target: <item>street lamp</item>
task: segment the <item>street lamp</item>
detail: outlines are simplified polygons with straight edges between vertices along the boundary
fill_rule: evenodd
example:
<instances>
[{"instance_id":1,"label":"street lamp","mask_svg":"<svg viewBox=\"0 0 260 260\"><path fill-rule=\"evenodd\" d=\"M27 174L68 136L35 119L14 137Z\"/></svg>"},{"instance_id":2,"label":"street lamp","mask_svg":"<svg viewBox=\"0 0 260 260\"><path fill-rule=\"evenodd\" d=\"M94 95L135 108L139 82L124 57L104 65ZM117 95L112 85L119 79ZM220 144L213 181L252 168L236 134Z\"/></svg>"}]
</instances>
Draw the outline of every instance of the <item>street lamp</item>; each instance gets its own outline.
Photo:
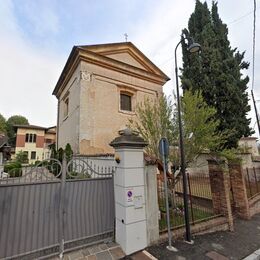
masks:
<instances>
[{"instance_id":1,"label":"street lamp","mask_svg":"<svg viewBox=\"0 0 260 260\"><path fill-rule=\"evenodd\" d=\"M258 128L259 135L260 137L260 126L258 113L256 105L256 102L260 100L255 100L253 90L252 88L251 93L252 97L255 111L256 116L256 120Z\"/></svg>"},{"instance_id":2,"label":"street lamp","mask_svg":"<svg viewBox=\"0 0 260 260\"><path fill-rule=\"evenodd\" d=\"M175 64L176 86L178 115L179 131L180 147L181 171L183 178L183 189L184 207L185 219L186 237L186 241L190 243L192 243L190 231L189 215L188 208L188 204L187 185L187 181L186 170L185 172L186 166L184 148L183 132L181 118L181 108L179 92L178 72L177 59L177 49L178 47L183 41L188 40L188 46L187 50L191 53L193 53L197 52L201 50L201 48L200 44L194 42L192 38L182 38L175 48Z\"/></svg>"}]
</instances>

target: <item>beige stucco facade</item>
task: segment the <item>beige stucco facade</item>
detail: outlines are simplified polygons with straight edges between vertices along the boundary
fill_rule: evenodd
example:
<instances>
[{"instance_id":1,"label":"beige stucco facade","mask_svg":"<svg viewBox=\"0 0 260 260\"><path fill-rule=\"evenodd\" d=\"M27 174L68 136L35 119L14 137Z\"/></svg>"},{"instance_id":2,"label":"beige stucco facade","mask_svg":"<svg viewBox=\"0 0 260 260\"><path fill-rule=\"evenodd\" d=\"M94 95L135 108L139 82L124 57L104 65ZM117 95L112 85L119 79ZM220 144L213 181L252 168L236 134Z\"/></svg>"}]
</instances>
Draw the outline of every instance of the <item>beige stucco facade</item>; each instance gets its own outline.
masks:
<instances>
[{"instance_id":1,"label":"beige stucco facade","mask_svg":"<svg viewBox=\"0 0 260 260\"><path fill-rule=\"evenodd\" d=\"M242 137L238 142L238 144L240 148L243 152L246 152L252 154L252 156L259 156L259 154L257 144L257 138L255 137Z\"/></svg>"},{"instance_id":2,"label":"beige stucco facade","mask_svg":"<svg viewBox=\"0 0 260 260\"><path fill-rule=\"evenodd\" d=\"M162 93L162 87L169 78L162 72L150 61L131 43L121 43L117 44L109 44L90 46L74 47L53 93L55 94L58 100L58 114L57 141L58 147L65 147L66 143L70 143L74 152L78 154L91 154L110 153L114 150L109 146L109 142L116 136L119 130L125 128L129 122L129 118L137 117L135 111L138 103L142 102L145 98L154 99L158 98ZM131 111L120 110L120 93L126 93L131 96L131 103L132 107Z\"/></svg>"},{"instance_id":3,"label":"beige stucco facade","mask_svg":"<svg viewBox=\"0 0 260 260\"><path fill-rule=\"evenodd\" d=\"M30 126L17 126L16 129L16 140L15 155L20 152L27 152L28 156L28 163L35 163L35 161L40 161L51 158L50 157L50 150L49 145L53 143L55 143L56 137L56 127L48 128L34 126L28 125ZM26 139L26 134L35 135L36 135L35 141L29 142ZM32 153L35 153L35 157L34 154L32 157Z\"/></svg>"}]
</instances>

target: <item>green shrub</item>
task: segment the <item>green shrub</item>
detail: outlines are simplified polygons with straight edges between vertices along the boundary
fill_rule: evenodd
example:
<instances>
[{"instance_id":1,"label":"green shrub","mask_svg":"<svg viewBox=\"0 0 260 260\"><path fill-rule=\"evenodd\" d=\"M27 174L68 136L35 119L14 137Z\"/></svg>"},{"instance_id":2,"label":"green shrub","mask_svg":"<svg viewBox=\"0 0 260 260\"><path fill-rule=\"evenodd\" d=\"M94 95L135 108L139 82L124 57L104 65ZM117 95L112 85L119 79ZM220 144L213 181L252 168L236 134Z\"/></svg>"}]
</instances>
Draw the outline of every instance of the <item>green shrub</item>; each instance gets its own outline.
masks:
<instances>
[{"instance_id":1,"label":"green shrub","mask_svg":"<svg viewBox=\"0 0 260 260\"><path fill-rule=\"evenodd\" d=\"M8 173L10 177L21 177L22 175L22 164L20 162L14 161L9 163L4 166L4 172L7 172Z\"/></svg>"},{"instance_id":2,"label":"green shrub","mask_svg":"<svg viewBox=\"0 0 260 260\"><path fill-rule=\"evenodd\" d=\"M81 173L74 171L70 171L68 175L67 174L66 179L75 179L73 178L82 179L87 179L91 178L91 175L87 173Z\"/></svg>"},{"instance_id":3,"label":"green shrub","mask_svg":"<svg viewBox=\"0 0 260 260\"><path fill-rule=\"evenodd\" d=\"M16 154L15 161L22 163L28 163L29 159L28 161L28 153L27 153L23 151L20 151Z\"/></svg>"},{"instance_id":4,"label":"green shrub","mask_svg":"<svg viewBox=\"0 0 260 260\"><path fill-rule=\"evenodd\" d=\"M36 165L42 166L40 165L41 161L37 160L34 162L34 166L38 166Z\"/></svg>"},{"instance_id":5,"label":"green shrub","mask_svg":"<svg viewBox=\"0 0 260 260\"><path fill-rule=\"evenodd\" d=\"M66 157L67 162L72 159L73 153L71 146L68 142L65 147L64 153L65 155L65 159Z\"/></svg>"}]
</instances>

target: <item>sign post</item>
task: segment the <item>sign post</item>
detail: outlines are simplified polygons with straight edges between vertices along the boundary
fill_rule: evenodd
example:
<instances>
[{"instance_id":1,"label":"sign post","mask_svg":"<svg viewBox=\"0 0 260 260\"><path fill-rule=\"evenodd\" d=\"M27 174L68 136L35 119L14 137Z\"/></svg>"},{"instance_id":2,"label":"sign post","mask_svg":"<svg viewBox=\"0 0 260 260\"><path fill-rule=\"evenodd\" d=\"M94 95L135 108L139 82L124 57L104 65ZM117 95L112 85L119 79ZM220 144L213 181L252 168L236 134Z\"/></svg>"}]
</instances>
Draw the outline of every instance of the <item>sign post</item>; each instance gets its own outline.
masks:
<instances>
[{"instance_id":1,"label":"sign post","mask_svg":"<svg viewBox=\"0 0 260 260\"><path fill-rule=\"evenodd\" d=\"M168 233L168 238L169 244L167 247L168 250L176 252L179 251L174 247L172 245L172 237L170 225L170 217L169 208L168 193L167 176L166 172L167 168L167 159L169 155L169 144L166 138L162 138L159 143L159 152L163 160L164 181L164 186L165 196L166 202L165 200L166 208L167 223Z\"/></svg>"}]
</instances>

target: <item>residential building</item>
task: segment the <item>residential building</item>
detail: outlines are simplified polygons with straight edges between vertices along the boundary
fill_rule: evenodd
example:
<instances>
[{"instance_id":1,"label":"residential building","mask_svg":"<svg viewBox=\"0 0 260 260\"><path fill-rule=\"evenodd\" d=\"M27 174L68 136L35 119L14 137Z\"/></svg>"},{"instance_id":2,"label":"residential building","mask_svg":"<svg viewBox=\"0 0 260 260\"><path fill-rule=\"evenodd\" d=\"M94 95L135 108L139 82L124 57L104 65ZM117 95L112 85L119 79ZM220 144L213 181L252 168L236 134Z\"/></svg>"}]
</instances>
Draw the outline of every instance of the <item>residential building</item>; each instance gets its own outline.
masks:
<instances>
[{"instance_id":1,"label":"residential building","mask_svg":"<svg viewBox=\"0 0 260 260\"><path fill-rule=\"evenodd\" d=\"M241 156L243 168L254 168L252 167L259 168L260 166L260 158L257 144L257 140L259 140L255 137L250 137L252 136L248 137L243 137L239 140L238 144L241 151Z\"/></svg>"},{"instance_id":2,"label":"residential building","mask_svg":"<svg viewBox=\"0 0 260 260\"><path fill-rule=\"evenodd\" d=\"M33 163L36 161L47 159L50 157L50 145L55 143L56 135L56 127L50 127L48 128L39 126L31 125L16 125L16 141L15 154L21 151L28 153L28 159L29 163Z\"/></svg>"},{"instance_id":3,"label":"residential building","mask_svg":"<svg viewBox=\"0 0 260 260\"><path fill-rule=\"evenodd\" d=\"M239 140L238 144L240 148L243 152L251 153L253 157L254 156L259 156L259 153L257 145L257 138L255 137L251 137L251 136L249 137L243 137Z\"/></svg>"},{"instance_id":4,"label":"residential building","mask_svg":"<svg viewBox=\"0 0 260 260\"><path fill-rule=\"evenodd\" d=\"M0 133L0 178L1 178L4 166L5 161L9 159L11 155L10 150L10 146L8 144L8 140L7 136L3 135L5 134Z\"/></svg>"},{"instance_id":5,"label":"residential building","mask_svg":"<svg viewBox=\"0 0 260 260\"><path fill-rule=\"evenodd\" d=\"M237 156L241 159L243 169L249 168L250 169L256 167L254 168L259 168L260 166L260 158L258 150L257 141L257 137L250 136L248 137L241 137L238 142ZM208 174L209 169L208 168L208 160L213 158L209 151L204 151L196 157L196 158L193 162L188 165L188 167L187 171L191 174L202 173Z\"/></svg>"},{"instance_id":6,"label":"residential building","mask_svg":"<svg viewBox=\"0 0 260 260\"><path fill-rule=\"evenodd\" d=\"M126 127L129 123L129 119L136 117L136 108L137 104L142 102L146 99L155 100L162 95L162 86L170 79L156 66L138 49L130 42L82 46L74 46L55 87L53 94L58 98L57 143L57 147L64 147L69 142L75 154L101 154L113 152L113 148L109 146L109 142L117 135L118 131Z\"/></svg>"}]
</instances>

